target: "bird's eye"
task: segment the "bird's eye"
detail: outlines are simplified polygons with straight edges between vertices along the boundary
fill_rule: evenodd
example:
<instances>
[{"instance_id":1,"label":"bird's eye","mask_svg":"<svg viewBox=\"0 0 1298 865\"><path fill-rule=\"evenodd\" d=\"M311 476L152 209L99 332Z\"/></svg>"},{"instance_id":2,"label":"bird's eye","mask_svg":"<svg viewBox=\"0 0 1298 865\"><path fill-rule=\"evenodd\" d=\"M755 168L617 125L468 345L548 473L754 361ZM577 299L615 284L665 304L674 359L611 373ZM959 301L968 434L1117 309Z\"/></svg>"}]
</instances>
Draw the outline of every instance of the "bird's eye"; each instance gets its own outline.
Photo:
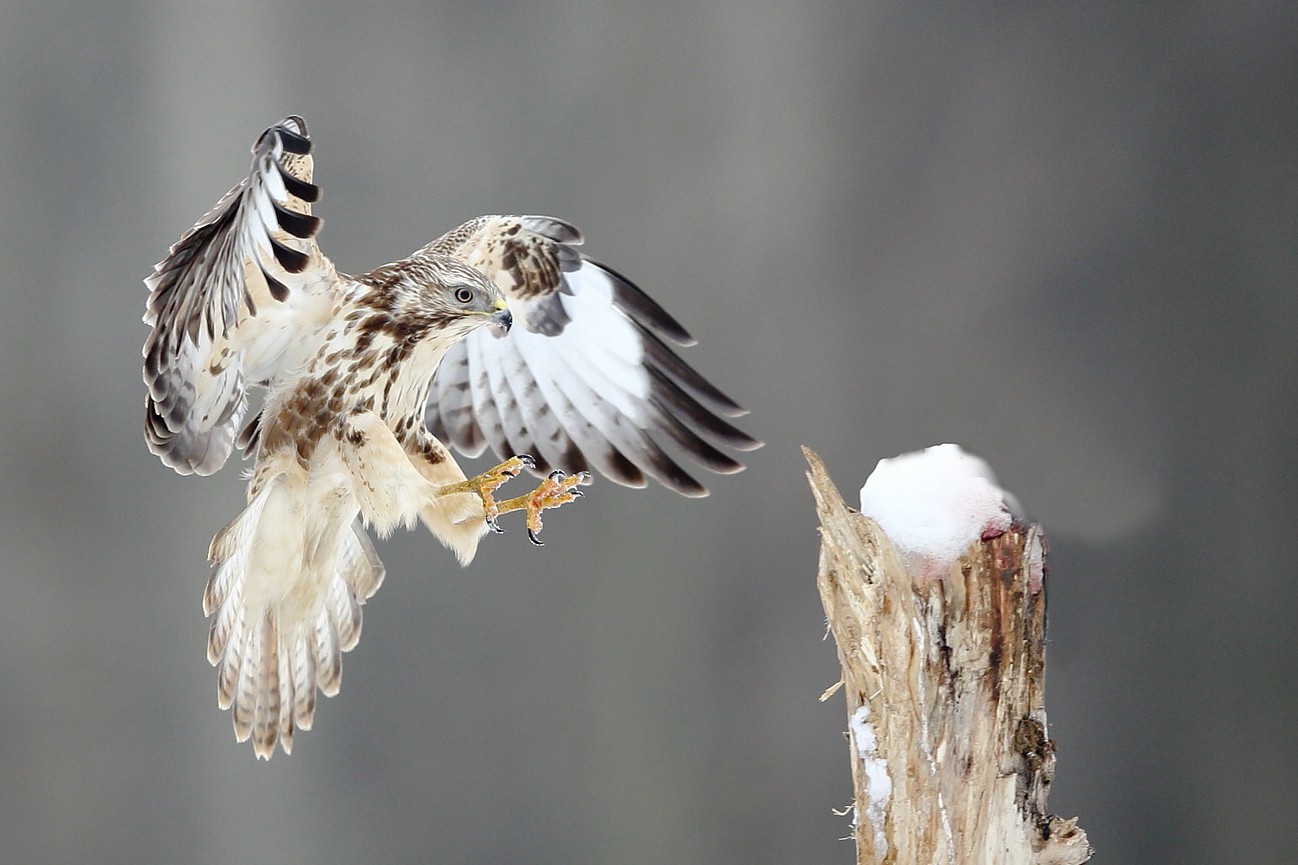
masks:
<instances>
[{"instance_id":1,"label":"bird's eye","mask_svg":"<svg viewBox=\"0 0 1298 865\"><path fill-rule=\"evenodd\" d=\"M455 297L457 301L463 304L469 303L473 298L473 291L467 287L461 287L455 290Z\"/></svg>"}]
</instances>

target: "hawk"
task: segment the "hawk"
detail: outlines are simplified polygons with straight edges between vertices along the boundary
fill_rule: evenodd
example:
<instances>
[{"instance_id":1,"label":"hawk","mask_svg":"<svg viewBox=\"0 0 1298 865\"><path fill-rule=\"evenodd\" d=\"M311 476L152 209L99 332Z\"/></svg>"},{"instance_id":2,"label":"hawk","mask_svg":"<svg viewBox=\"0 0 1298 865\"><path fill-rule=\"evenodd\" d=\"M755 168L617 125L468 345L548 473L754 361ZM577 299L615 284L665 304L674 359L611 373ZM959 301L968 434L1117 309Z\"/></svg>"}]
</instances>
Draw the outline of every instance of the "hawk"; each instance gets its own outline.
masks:
<instances>
[{"instance_id":1,"label":"hawk","mask_svg":"<svg viewBox=\"0 0 1298 865\"><path fill-rule=\"evenodd\" d=\"M466 565L500 514L525 510L528 535L538 545L542 511L573 501L593 470L625 486L644 486L648 477L690 497L707 493L660 441L712 471L730 474L743 466L720 448L748 450L761 444L725 420L744 413L669 347L693 343L681 325L625 277L581 253L582 233L564 220L541 216L482 216L464 224L403 259L358 276L340 273L318 248L311 140L303 118L291 115L256 138L251 171L180 239L148 277L145 435L150 450L181 474L209 475L221 468L236 447L252 458L245 509L213 538L203 607L210 621L207 657L218 670L218 703L231 711L237 741L252 740L257 757L270 759L277 744L288 754L296 731L312 726L317 690L330 697L339 691L342 653L357 645L362 605L378 588L385 574L365 527L384 535L420 521ZM468 479L447 447L475 457L490 445L504 463ZM533 492L497 502L494 491L526 468L543 479ZM248 390L264 388L260 409L248 415Z\"/></svg>"}]
</instances>

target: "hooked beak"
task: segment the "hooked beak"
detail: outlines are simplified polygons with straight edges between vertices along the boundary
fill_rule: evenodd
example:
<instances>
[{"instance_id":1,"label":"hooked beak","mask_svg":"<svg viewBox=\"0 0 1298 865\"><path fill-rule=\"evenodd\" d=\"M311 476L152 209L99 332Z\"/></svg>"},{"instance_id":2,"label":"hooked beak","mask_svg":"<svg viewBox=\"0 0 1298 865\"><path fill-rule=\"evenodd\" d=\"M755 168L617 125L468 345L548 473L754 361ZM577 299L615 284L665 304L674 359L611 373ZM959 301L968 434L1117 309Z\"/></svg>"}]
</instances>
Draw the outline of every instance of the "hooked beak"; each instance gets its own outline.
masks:
<instances>
[{"instance_id":1,"label":"hooked beak","mask_svg":"<svg viewBox=\"0 0 1298 865\"><path fill-rule=\"evenodd\" d=\"M502 298L498 298L492 307L493 311L490 316L491 323L495 326L497 335L503 336L511 329L513 319L512 315Z\"/></svg>"}]
</instances>

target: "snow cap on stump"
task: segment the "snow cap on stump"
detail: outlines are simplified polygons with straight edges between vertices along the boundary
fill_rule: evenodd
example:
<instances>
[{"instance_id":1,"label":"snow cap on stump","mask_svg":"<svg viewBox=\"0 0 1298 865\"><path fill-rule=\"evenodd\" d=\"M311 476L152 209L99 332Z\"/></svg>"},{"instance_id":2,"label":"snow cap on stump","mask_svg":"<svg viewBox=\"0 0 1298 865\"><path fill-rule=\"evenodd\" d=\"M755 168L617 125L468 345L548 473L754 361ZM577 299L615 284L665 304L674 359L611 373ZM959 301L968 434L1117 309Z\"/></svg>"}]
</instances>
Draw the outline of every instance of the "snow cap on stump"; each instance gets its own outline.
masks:
<instances>
[{"instance_id":1,"label":"snow cap on stump","mask_svg":"<svg viewBox=\"0 0 1298 865\"><path fill-rule=\"evenodd\" d=\"M911 572L918 579L933 579L947 572L974 542L1000 535L1010 528L1015 499L998 486L987 462L962 450L958 445L947 443L880 461L861 489L861 512L878 522Z\"/></svg>"}]
</instances>

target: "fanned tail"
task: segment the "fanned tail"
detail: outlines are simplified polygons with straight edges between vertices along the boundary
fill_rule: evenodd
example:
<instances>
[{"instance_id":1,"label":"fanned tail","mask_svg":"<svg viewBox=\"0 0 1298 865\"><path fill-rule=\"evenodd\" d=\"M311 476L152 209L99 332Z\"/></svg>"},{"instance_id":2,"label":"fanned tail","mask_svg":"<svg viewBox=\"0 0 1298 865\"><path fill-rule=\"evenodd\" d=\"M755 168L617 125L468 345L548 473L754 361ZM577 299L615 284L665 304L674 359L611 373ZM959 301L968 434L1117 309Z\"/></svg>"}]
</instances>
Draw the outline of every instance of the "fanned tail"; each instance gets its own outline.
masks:
<instances>
[{"instance_id":1,"label":"fanned tail","mask_svg":"<svg viewBox=\"0 0 1298 865\"><path fill-rule=\"evenodd\" d=\"M331 697L339 691L342 653L351 650L359 639L362 621L361 606L380 586L385 571L360 523L343 524L335 539L325 537L310 556L298 556L301 566L295 575L282 557L269 562L259 560L262 544L283 515L285 495L274 481L253 499L243 513L214 539L209 555L214 567L204 595L204 611L212 619L207 650L209 661L218 669L218 704L231 710L236 739L241 742L251 738L257 758L270 759L277 743L290 754L295 732L312 728L317 690Z\"/></svg>"}]
</instances>

